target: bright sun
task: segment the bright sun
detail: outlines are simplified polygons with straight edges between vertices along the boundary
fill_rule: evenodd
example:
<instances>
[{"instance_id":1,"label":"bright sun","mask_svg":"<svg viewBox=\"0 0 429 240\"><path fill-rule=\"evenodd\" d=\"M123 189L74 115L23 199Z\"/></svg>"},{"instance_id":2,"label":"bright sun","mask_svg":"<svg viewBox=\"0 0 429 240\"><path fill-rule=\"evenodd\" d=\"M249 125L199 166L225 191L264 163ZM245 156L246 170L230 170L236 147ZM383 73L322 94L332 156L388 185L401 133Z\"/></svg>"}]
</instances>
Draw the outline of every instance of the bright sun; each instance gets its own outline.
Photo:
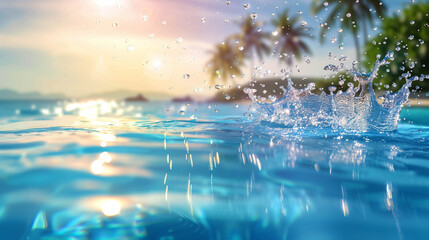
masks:
<instances>
[{"instance_id":1,"label":"bright sun","mask_svg":"<svg viewBox=\"0 0 429 240\"><path fill-rule=\"evenodd\" d=\"M104 7L111 6L118 2L118 0L95 0L93 1L101 7Z\"/></svg>"}]
</instances>

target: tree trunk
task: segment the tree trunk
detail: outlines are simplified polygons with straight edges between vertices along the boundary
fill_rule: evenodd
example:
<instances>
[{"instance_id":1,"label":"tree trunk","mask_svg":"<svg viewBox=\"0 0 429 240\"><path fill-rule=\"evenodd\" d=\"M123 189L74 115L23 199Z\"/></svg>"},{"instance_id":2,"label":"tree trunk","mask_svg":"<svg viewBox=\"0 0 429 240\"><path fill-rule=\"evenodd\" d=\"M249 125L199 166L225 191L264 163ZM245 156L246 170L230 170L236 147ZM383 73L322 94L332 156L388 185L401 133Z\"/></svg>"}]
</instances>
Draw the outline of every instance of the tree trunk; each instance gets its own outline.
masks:
<instances>
[{"instance_id":1,"label":"tree trunk","mask_svg":"<svg viewBox=\"0 0 429 240\"><path fill-rule=\"evenodd\" d=\"M251 78L252 80L256 79L256 76L254 76L255 70L254 66L255 64L255 57L252 53L251 58Z\"/></svg>"}]
</instances>

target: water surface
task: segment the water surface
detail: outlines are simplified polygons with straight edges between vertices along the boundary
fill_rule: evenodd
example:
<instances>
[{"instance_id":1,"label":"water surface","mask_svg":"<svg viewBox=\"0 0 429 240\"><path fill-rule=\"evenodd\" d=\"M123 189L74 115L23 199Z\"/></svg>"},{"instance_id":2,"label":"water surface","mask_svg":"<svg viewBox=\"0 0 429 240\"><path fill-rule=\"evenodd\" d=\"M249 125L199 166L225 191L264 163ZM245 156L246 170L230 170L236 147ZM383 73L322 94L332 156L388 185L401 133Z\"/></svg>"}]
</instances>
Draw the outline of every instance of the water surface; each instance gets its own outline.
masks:
<instances>
[{"instance_id":1,"label":"water surface","mask_svg":"<svg viewBox=\"0 0 429 240\"><path fill-rule=\"evenodd\" d=\"M201 104L141 103L131 104L98 101L89 103L36 102L0 102L0 239L244 239L427 239L429 232L429 125L427 108L404 108L401 113L401 120L396 131L384 133L345 133L338 130L316 128L303 130L259 123L248 115L253 112L247 105L223 104Z\"/></svg>"}]
</instances>

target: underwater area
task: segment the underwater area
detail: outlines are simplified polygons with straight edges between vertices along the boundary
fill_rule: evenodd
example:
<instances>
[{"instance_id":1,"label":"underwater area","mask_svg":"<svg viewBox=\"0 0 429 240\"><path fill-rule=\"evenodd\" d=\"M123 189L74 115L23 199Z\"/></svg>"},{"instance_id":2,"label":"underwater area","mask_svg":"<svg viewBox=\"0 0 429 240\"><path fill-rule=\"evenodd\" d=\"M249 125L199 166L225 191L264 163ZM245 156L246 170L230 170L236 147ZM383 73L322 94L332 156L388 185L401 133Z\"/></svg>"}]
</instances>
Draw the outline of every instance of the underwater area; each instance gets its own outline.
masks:
<instances>
[{"instance_id":1,"label":"underwater area","mask_svg":"<svg viewBox=\"0 0 429 240\"><path fill-rule=\"evenodd\" d=\"M0 156L1 162L0 239L334 239L426 239L429 229L429 167L428 163L429 137L428 108L405 107L402 111L396 131L349 133L332 128L296 129L261 123L256 114L249 118L251 105L216 104L148 103L122 103L95 101L83 103L42 101L38 102L11 101L0 103Z\"/></svg>"},{"instance_id":2,"label":"underwater area","mask_svg":"<svg viewBox=\"0 0 429 240\"><path fill-rule=\"evenodd\" d=\"M429 0L245 0L0 0L0 240L364 240L427 240L429 236L429 42Z\"/></svg>"}]
</instances>

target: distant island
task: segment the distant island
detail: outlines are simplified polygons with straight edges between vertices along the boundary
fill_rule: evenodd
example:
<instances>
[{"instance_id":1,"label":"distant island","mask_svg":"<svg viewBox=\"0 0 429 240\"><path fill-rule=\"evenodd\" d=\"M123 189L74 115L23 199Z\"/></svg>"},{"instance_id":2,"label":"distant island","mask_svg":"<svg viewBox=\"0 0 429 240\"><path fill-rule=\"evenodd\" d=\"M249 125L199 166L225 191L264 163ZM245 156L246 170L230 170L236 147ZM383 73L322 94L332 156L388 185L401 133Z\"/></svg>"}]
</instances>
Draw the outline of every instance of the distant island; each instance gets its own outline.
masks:
<instances>
[{"instance_id":1,"label":"distant island","mask_svg":"<svg viewBox=\"0 0 429 240\"><path fill-rule=\"evenodd\" d=\"M189 96L179 97L175 97L174 99L173 97L171 101L174 102L187 102L189 103L194 102L194 99L188 95Z\"/></svg>"},{"instance_id":2,"label":"distant island","mask_svg":"<svg viewBox=\"0 0 429 240\"><path fill-rule=\"evenodd\" d=\"M146 98L141 94L138 94L134 97L128 97L124 99L127 102L146 102L149 100Z\"/></svg>"},{"instance_id":3,"label":"distant island","mask_svg":"<svg viewBox=\"0 0 429 240\"><path fill-rule=\"evenodd\" d=\"M60 100L67 99L68 97L62 94L44 94L37 92L32 92L22 93L14 90L8 89L0 89L0 100L51 100Z\"/></svg>"}]
</instances>

